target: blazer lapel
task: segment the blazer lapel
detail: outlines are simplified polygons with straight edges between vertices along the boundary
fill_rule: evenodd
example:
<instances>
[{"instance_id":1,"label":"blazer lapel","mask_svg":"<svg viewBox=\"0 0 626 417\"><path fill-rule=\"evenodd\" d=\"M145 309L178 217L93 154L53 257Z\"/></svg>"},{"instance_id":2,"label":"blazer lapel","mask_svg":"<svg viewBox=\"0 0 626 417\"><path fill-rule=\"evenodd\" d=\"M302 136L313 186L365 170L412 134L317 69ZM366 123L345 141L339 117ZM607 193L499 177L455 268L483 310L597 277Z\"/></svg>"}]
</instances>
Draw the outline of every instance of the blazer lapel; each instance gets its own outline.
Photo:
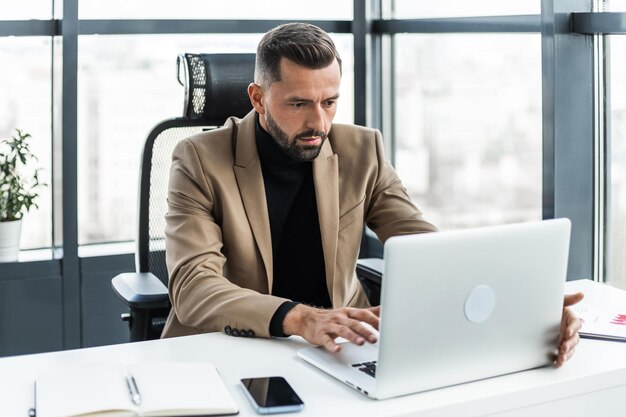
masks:
<instances>
[{"instance_id":1,"label":"blazer lapel","mask_svg":"<svg viewBox=\"0 0 626 417\"><path fill-rule=\"evenodd\" d=\"M324 257L327 287L335 308L343 299L343 295L335 280L335 270L337 250L339 215L338 172L338 157L333 153L330 141L326 140L320 153L313 163L313 174L317 206Z\"/></svg>"},{"instance_id":2,"label":"blazer lapel","mask_svg":"<svg viewBox=\"0 0 626 417\"><path fill-rule=\"evenodd\" d=\"M237 132L235 164L233 168L248 220L254 235L256 243L264 263L268 281L268 290L271 295L273 280L272 247L269 219L261 166L256 147L255 136L255 111L253 110L241 121Z\"/></svg>"}]
</instances>

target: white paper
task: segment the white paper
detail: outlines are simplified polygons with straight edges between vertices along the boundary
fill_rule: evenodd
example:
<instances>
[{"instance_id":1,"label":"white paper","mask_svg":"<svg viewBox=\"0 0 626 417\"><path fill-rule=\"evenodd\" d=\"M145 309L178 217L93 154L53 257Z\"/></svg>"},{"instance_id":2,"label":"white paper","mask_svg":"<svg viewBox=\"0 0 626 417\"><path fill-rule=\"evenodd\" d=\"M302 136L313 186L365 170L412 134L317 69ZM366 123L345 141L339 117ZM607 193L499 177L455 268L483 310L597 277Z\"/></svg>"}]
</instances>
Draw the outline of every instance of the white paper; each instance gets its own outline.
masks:
<instances>
[{"instance_id":1,"label":"white paper","mask_svg":"<svg viewBox=\"0 0 626 417\"><path fill-rule=\"evenodd\" d=\"M626 307L607 306L585 303L581 303L571 307L572 311L584 322L580 331L581 335L587 334L589 335L614 339L622 339L626 340Z\"/></svg>"}]
</instances>

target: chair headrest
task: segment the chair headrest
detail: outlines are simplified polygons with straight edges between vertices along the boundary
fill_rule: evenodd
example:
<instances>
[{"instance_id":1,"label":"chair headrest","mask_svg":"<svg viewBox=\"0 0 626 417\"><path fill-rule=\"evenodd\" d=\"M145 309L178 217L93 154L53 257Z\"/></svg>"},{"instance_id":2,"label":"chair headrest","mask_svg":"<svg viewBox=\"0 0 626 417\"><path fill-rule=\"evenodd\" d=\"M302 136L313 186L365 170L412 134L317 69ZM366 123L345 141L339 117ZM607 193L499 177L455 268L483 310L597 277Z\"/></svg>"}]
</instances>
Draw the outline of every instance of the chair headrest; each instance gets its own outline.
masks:
<instances>
[{"instance_id":1,"label":"chair headrest","mask_svg":"<svg viewBox=\"0 0 626 417\"><path fill-rule=\"evenodd\" d=\"M177 61L179 83L185 87L185 93L183 117L194 119L223 120L231 116L244 117L252 108L247 92L247 88L254 78L255 54L199 54L185 53L179 55Z\"/></svg>"}]
</instances>

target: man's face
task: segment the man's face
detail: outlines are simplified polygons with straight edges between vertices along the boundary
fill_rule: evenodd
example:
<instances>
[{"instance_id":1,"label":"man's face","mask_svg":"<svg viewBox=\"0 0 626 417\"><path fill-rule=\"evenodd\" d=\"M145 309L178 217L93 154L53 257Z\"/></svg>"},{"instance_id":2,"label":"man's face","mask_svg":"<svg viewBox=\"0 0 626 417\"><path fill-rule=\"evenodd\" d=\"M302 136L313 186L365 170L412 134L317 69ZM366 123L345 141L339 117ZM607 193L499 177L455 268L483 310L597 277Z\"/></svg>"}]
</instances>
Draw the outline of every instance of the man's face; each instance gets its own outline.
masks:
<instances>
[{"instance_id":1,"label":"man's face","mask_svg":"<svg viewBox=\"0 0 626 417\"><path fill-rule=\"evenodd\" d=\"M317 157L323 144L326 139L336 112L341 76L339 66L336 60L326 68L318 69L311 69L303 67L283 58L280 63L281 80L273 83L269 87L259 88L261 96L255 108L259 114L261 126L272 135L280 147L293 158L300 161L310 161Z\"/></svg>"}]
</instances>

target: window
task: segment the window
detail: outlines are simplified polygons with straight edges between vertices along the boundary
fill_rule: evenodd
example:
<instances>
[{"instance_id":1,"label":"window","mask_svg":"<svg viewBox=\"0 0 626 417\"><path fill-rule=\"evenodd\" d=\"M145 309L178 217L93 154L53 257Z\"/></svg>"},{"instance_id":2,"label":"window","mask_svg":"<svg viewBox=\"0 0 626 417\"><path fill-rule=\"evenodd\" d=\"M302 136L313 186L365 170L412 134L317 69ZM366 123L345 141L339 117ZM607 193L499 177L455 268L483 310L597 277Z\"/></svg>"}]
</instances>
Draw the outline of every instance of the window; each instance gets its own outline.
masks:
<instances>
[{"instance_id":1,"label":"window","mask_svg":"<svg viewBox=\"0 0 626 417\"><path fill-rule=\"evenodd\" d=\"M395 106L396 168L412 198L428 219L443 230L494 224L540 220L542 215L541 49L539 35L499 34L454 34L428 35L410 34L395 36Z\"/></svg>"},{"instance_id":2,"label":"window","mask_svg":"<svg viewBox=\"0 0 626 417\"><path fill-rule=\"evenodd\" d=\"M574 44L554 43L543 55L556 67L559 84L547 73L543 84L560 98L574 96L572 113L563 100L545 110L548 154L554 138L557 159L542 155L541 60L540 20L542 0L388 0L357 2L350 0L320 0L316 2L296 2L288 0L181 0L174 2L167 0L24 0L16 2L3 1L0 12L0 137L8 137L16 126L30 133L47 188L41 190L40 207L27 215L21 242L23 249L62 247L63 251L47 251L63 257L63 268L58 258L35 263L30 250L22 265L0 264L1 279L18 270L31 277L49 268L59 272L41 281L62 279L62 293L51 294L53 301L62 296L64 347L78 347L90 338L83 333L91 311L100 310L110 299L84 296L110 278L94 273L85 257L98 254L91 266L106 263L119 268L129 259L135 234L137 186L141 146L149 130L161 120L181 115L183 91L175 78L175 57L182 52L253 52L262 34L239 34L240 30L263 31L267 20L322 20L343 34L333 34L344 62L342 89L336 121L349 123L371 111L374 121L390 131L385 144L409 192L427 218L444 230L542 218L542 192L545 214L573 213L576 250L570 252L570 276L577 278L594 276L593 234L593 157L590 145L594 103L591 99L591 37L573 33ZM612 284L626 289L626 144L626 37L612 36L609 50L611 114L607 159L606 278ZM357 68L379 64L365 60L370 56L394 59L390 71L360 78L358 91L354 91L354 43L373 45L371 56L358 47ZM613 12L626 12L626 0L559 1L559 9L603 9ZM380 5L386 18L409 19L441 18L437 25L368 24L360 19ZM352 24L377 31L354 41L347 22L357 18ZM187 30L188 19L199 19L210 33L219 27L223 34L197 34L205 27L191 26L188 34L168 34ZM68 174L78 170L77 189L73 189L74 174L64 178L69 189L62 190L61 158ZM354 96L365 91L375 99L355 106ZM253 21L223 25L212 22L224 19ZM548 34L554 25L550 14L543 17ZM437 31L466 31L474 33L416 33L433 29ZM64 3L69 15L57 25L51 18L62 19ZM174 20L163 26L143 19ZM542 166L546 168L546 189L542 191ZM485 29L510 33L478 34ZM570 17L566 12L557 16L557 23ZM88 244L122 242L117 245L92 245ZM113 253L125 253L123 257L108 257ZM59 37L63 27L72 29ZM82 34L72 33L77 24ZM78 56L73 47L78 39Z\"/></svg>"},{"instance_id":3,"label":"window","mask_svg":"<svg viewBox=\"0 0 626 417\"><path fill-rule=\"evenodd\" d=\"M13 135L18 128L32 135L31 148L39 160L37 165L31 168L42 167L41 180L49 186L39 189L40 198L36 201L40 208L33 208L25 217L22 225L21 248L26 249L50 247L52 243L52 225L51 172L52 168L51 157L51 83L52 77L51 38L45 37L0 37L0 62L4 63L0 68L0 89L2 96L0 103L0 138L4 139Z\"/></svg>"},{"instance_id":4,"label":"window","mask_svg":"<svg viewBox=\"0 0 626 417\"><path fill-rule=\"evenodd\" d=\"M626 58L626 38L622 36L613 36L610 40L611 66L610 70L611 100L611 130L610 135L611 139L609 155L610 159L610 181L608 185L610 194L608 219L609 225L607 240L608 246L608 263L606 267L607 281L615 286L626 289L626 243Z\"/></svg>"},{"instance_id":5,"label":"window","mask_svg":"<svg viewBox=\"0 0 626 417\"><path fill-rule=\"evenodd\" d=\"M5 0L0 5L0 20L18 20L41 19L50 19L52 16L52 0L22 0L17 2Z\"/></svg>"},{"instance_id":6,"label":"window","mask_svg":"<svg viewBox=\"0 0 626 417\"><path fill-rule=\"evenodd\" d=\"M104 2L100 0L80 0L79 5L79 18L84 19L231 19L300 19L351 20L353 15L352 10L352 0L320 0L313 2L298 2L296 6L292 0L235 0L228 2L213 0L179 0L175 2L168 0L111 0Z\"/></svg>"},{"instance_id":7,"label":"window","mask_svg":"<svg viewBox=\"0 0 626 417\"><path fill-rule=\"evenodd\" d=\"M622 12L626 11L626 0L601 0L604 5L604 10L611 12Z\"/></svg>"},{"instance_id":8,"label":"window","mask_svg":"<svg viewBox=\"0 0 626 417\"><path fill-rule=\"evenodd\" d=\"M262 34L244 35L229 34L225 35L146 35L124 36L80 36L79 41L78 147L78 165L79 243L84 244L131 240L135 239L140 156L144 140L153 126L165 119L182 115L184 90L176 80L175 64L177 55L182 52L229 53L254 52ZM348 123L353 122L354 104L352 35L332 35L343 60L343 74L341 97L336 121Z\"/></svg>"},{"instance_id":9,"label":"window","mask_svg":"<svg viewBox=\"0 0 626 417\"><path fill-rule=\"evenodd\" d=\"M540 0L476 0L478 1L456 0L421 1L409 0L394 0L394 17L400 19L423 18L455 17L470 16L485 16L538 14L541 12L540 7Z\"/></svg>"}]
</instances>

